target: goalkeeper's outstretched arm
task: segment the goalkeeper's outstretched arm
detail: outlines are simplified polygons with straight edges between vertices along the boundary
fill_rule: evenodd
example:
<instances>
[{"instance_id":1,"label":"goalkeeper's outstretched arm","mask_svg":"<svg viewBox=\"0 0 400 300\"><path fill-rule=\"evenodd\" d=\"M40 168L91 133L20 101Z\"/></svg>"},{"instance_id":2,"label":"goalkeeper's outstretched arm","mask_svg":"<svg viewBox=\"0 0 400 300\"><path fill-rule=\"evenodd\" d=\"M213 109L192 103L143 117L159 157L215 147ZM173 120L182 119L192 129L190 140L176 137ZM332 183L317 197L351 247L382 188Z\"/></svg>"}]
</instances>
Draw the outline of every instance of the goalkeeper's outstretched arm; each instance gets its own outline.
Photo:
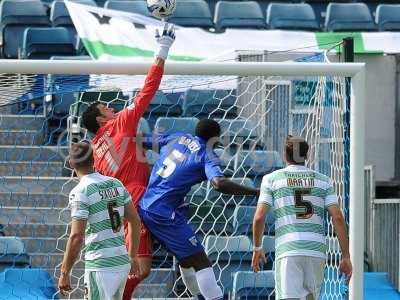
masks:
<instances>
[{"instance_id":1,"label":"goalkeeper's outstretched arm","mask_svg":"<svg viewBox=\"0 0 400 300\"><path fill-rule=\"evenodd\" d=\"M239 184L234 182L228 178L224 177L214 177L211 181L211 183L215 190L222 193L226 194L237 195L243 195L258 196L259 194L259 189L257 189Z\"/></svg>"},{"instance_id":2,"label":"goalkeeper's outstretched arm","mask_svg":"<svg viewBox=\"0 0 400 300\"><path fill-rule=\"evenodd\" d=\"M154 64L150 69L148 73L143 87L137 96L134 98L133 103L120 113L120 117L124 124L124 126L129 119L129 125L128 127L136 133L136 127L144 113L147 109L150 103L158 89L163 75L165 60L167 59L170 48L175 40L175 31L174 26L167 23L165 26L161 35L157 29L155 37L157 42L158 48L155 52L155 60Z\"/></svg>"}]
</instances>

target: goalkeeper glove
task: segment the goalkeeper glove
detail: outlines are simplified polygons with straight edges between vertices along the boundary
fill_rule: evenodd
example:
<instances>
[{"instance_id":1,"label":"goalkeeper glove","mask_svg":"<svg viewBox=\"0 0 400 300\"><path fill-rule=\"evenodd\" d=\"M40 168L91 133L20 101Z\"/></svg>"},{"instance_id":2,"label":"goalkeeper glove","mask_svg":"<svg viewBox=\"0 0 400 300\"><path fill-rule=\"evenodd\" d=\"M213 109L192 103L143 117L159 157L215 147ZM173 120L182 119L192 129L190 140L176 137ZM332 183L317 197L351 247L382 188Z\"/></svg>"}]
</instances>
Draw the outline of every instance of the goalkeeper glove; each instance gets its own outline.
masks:
<instances>
[{"instance_id":1,"label":"goalkeeper glove","mask_svg":"<svg viewBox=\"0 0 400 300\"><path fill-rule=\"evenodd\" d=\"M164 27L162 35L160 36L158 29L156 29L156 35L155 33L156 40L159 46L158 52L156 52L156 57L158 57L164 60L166 60L167 59L169 50L175 40L175 32L174 25L169 25L171 24L166 23Z\"/></svg>"}]
</instances>

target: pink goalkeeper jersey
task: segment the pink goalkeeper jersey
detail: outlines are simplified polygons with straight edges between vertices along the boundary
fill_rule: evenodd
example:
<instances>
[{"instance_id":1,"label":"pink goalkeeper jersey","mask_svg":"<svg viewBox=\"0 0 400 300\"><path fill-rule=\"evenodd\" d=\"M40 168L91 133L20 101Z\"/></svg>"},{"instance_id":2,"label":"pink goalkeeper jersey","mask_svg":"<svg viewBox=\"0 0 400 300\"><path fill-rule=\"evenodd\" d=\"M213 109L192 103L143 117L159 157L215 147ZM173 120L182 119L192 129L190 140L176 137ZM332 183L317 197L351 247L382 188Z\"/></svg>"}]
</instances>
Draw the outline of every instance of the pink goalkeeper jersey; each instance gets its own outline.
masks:
<instances>
[{"instance_id":1,"label":"pink goalkeeper jersey","mask_svg":"<svg viewBox=\"0 0 400 300\"><path fill-rule=\"evenodd\" d=\"M136 139L137 128L140 120L159 87L163 73L163 68L153 64L149 71L143 88L135 98L132 104L120 112L115 120L111 120L99 129L92 141L93 152L96 170L106 176L114 177L120 180L131 194L134 194L133 189L137 186L147 187L149 175L149 167L144 152L141 148L137 148ZM139 199L133 199L135 204Z\"/></svg>"}]
</instances>

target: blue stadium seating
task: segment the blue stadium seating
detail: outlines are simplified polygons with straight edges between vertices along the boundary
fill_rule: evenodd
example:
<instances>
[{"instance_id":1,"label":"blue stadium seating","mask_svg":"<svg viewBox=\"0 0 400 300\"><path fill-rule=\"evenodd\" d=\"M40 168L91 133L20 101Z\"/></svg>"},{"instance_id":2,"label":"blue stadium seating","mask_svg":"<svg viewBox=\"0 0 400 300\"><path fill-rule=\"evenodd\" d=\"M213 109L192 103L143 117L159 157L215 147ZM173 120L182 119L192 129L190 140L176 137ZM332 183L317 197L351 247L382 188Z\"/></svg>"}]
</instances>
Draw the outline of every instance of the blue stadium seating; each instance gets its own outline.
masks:
<instances>
[{"instance_id":1,"label":"blue stadium seating","mask_svg":"<svg viewBox=\"0 0 400 300\"><path fill-rule=\"evenodd\" d=\"M21 269L9 268L11 269L6 269L0 278L0 299L17 299L36 300L59 299L55 295L57 291L54 286L54 282L50 275L44 269Z\"/></svg>"},{"instance_id":2,"label":"blue stadium seating","mask_svg":"<svg viewBox=\"0 0 400 300\"><path fill-rule=\"evenodd\" d=\"M375 20L378 26L379 31L400 31L400 4L379 4L376 10L376 13Z\"/></svg>"},{"instance_id":3,"label":"blue stadium seating","mask_svg":"<svg viewBox=\"0 0 400 300\"><path fill-rule=\"evenodd\" d=\"M68 27L72 27L73 29L73 23L67 8L64 1L60 0L57 0L52 3L50 11L50 20L53 26L57 27L59 26ZM76 3L92 6L97 6L95 2L92 0L74 0L75 4Z\"/></svg>"},{"instance_id":4,"label":"blue stadium seating","mask_svg":"<svg viewBox=\"0 0 400 300\"><path fill-rule=\"evenodd\" d=\"M56 28L27 28L24 33L23 44L21 58L28 59L48 59L53 56L58 55L60 56L65 55L70 55L72 56L76 54L75 43L68 30L62 27Z\"/></svg>"},{"instance_id":5,"label":"blue stadium seating","mask_svg":"<svg viewBox=\"0 0 400 300\"><path fill-rule=\"evenodd\" d=\"M68 11L68 10L63 0L57 0L52 3L50 10L50 20L53 27L57 27L61 26L66 28L75 42L75 46L79 54L83 55L87 54L79 38L78 38L76 30ZM90 6L97 6L96 2L92 0L74 0L74 2Z\"/></svg>"},{"instance_id":6,"label":"blue stadium seating","mask_svg":"<svg viewBox=\"0 0 400 300\"><path fill-rule=\"evenodd\" d=\"M246 234L252 233L252 223L254 215L256 208L255 206L236 206L233 215L232 224L233 230L236 235ZM266 223L265 232L266 234L270 235L274 233L274 224L275 218L272 210L267 215L266 219Z\"/></svg>"},{"instance_id":7,"label":"blue stadium seating","mask_svg":"<svg viewBox=\"0 0 400 300\"><path fill-rule=\"evenodd\" d=\"M218 266L213 267L217 279L224 288L225 295L232 289L232 276L233 272L244 270L250 270L251 266L252 250L252 244L249 238L245 236L226 237L210 235L206 237L205 244L205 250L208 256L211 261L218 261Z\"/></svg>"},{"instance_id":8,"label":"blue stadium seating","mask_svg":"<svg viewBox=\"0 0 400 300\"><path fill-rule=\"evenodd\" d=\"M182 26L190 27L211 28L214 26L212 19L211 13L208 4L203 0L178 0L175 12L168 20L168 22L176 24Z\"/></svg>"},{"instance_id":9,"label":"blue stadium seating","mask_svg":"<svg viewBox=\"0 0 400 300\"><path fill-rule=\"evenodd\" d=\"M278 152L274 151L269 151L257 150L255 151L242 151L238 153L236 167L238 171L238 176L245 176L252 177L263 176L267 174L283 167L283 162Z\"/></svg>"},{"instance_id":10,"label":"blue stadium seating","mask_svg":"<svg viewBox=\"0 0 400 300\"><path fill-rule=\"evenodd\" d=\"M36 27L49 26L49 22L44 5L38 0L31 0L23 1L23 6L19 0L3 0L0 4L0 20L2 27L1 38L3 47L2 49L4 58L18 58L19 53L22 49L23 38L24 32L26 28L34 26Z\"/></svg>"},{"instance_id":11,"label":"blue stadium seating","mask_svg":"<svg viewBox=\"0 0 400 300\"><path fill-rule=\"evenodd\" d=\"M207 195L210 191L210 185L208 181L203 181L202 183L194 185L191 189L187 195L186 200L187 203L193 204L208 205L212 205L214 204L212 200L207 197Z\"/></svg>"},{"instance_id":12,"label":"blue stadium seating","mask_svg":"<svg viewBox=\"0 0 400 300\"><path fill-rule=\"evenodd\" d=\"M210 235L206 237L205 244L205 250L210 260L214 261L218 260L218 266L214 267L214 271L218 280L220 281L225 290L225 293L232 290L233 282L232 276L234 272L251 270L252 248L252 243L248 236L243 235L230 237L216 236ZM275 251L274 242L274 237L264 236L263 239L263 248L266 253L270 253ZM265 268L272 269L272 259L269 259Z\"/></svg>"},{"instance_id":13,"label":"blue stadium seating","mask_svg":"<svg viewBox=\"0 0 400 300\"><path fill-rule=\"evenodd\" d=\"M325 31L372 31L376 29L375 25L370 12L367 5L363 3L329 3L327 10L325 22Z\"/></svg>"},{"instance_id":14,"label":"blue stadium seating","mask_svg":"<svg viewBox=\"0 0 400 300\"><path fill-rule=\"evenodd\" d=\"M316 1L312 0L314 1L308 1L308 2L312 7L313 11L314 11L317 22L320 27L322 26L323 27L325 23L326 11L327 6L329 2L321 1Z\"/></svg>"},{"instance_id":15,"label":"blue stadium seating","mask_svg":"<svg viewBox=\"0 0 400 300\"><path fill-rule=\"evenodd\" d=\"M195 134L195 128L198 122L198 118L175 118L161 117L157 119L155 126L155 132L156 132L160 134L171 134L181 132L186 133Z\"/></svg>"},{"instance_id":16,"label":"blue stadium seating","mask_svg":"<svg viewBox=\"0 0 400 300\"><path fill-rule=\"evenodd\" d=\"M309 4L305 3L270 3L268 7L267 14L267 24L270 29L300 30L316 31L320 29L314 12L312 8Z\"/></svg>"},{"instance_id":17,"label":"blue stadium seating","mask_svg":"<svg viewBox=\"0 0 400 300\"><path fill-rule=\"evenodd\" d=\"M151 15L147 8L147 5L145 1L134 1L114 0L105 1L104 8L122 11L130 13L134 13L143 15L149 17L151 17Z\"/></svg>"},{"instance_id":18,"label":"blue stadium seating","mask_svg":"<svg viewBox=\"0 0 400 300\"><path fill-rule=\"evenodd\" d=\"M155 116L165 115L168 114L168 116L179 116L182 114L182 110L181 105L177 103L172 101L161 91L157 91L155 96L150 103L149 107L147 111L150 111L149 117L151 118Z\"/></svg>"},{"instance_id":19,"label":"blue stadium seating","mask_svg":"<svg viewBox=\"0 0 400 300\"><path fill-rule=\"evenodd\" d=\"M30 263L29 257L25 250L23 242L20 237L10 236L0 236L0 272L6 268L11 267L22 268L29 267Z\"/></svg>"},{"instance_id":20,"label":"blue stadium seating","mask_svg":"<svg viewBox=\"0 0 400 300\"><path fill-rule=\"evenodd\" d=\"M266 299L268 295L271 295L274 288L275 283L274 278L274 271L263 271L256 273L249 271L240 271L233 274L233 282L232 295L231 299L235 300L239 300L243 296L247 297L245 298L257 297L257 299Z\"/></svg>"},{"instance_id":21,"label":"blue stadium seating","mask_svg":"<svg viewBox=\"0 0 400 300\"><path fill-rule=\"evenodd\" d=\"M235 105L236 98L235 95L235 91L229 90L215 90L193 89L188 89L183 96L183 116L194 116L198 117L207 116L222 116L226 113L226 115L230 115L235 114L237 109Z\"/></svg>"},{"instance_id":22,"label":"blue stadium seating","mask_svg":"<svg viewBox=\"0 0 400 300\"><path fill-rule=\"evenodd\" d=\"M250 120L242 119L236 119L232 120L226 119L217 119L216 121L220 124L222 140L223 144L232 142L241 146L244 144L254 143L255 145L257 138L257 133L255 129L256 127L254 123ZM224 140L225 136L229 138L229 140Z\"/></svg>"},{"instance_id":23,"label":"blue stadium seating","mask_svg":"<svg viewBox=\"0 0 400 300\"><path fill-rule=\"evenodd\" d=\"M49 74L47 77L48 92L52 94L46 99L49 105L51 105L53 114L52 118L57 118L64 117L68 115L71 104L75 103L76 99L76 95L70 90L65 90L65 82L70 82L72 86L75 83L79 83L79 87L82 89L87 87L89 83L89 75L57 75ZM54 60L91 60L90 56L53 56L49 59ZM54 125L58 127L60 126L59 122Z\"/></svg>"},{"instance_id":24,"label":"blue stadium seating","mask_svg":"<svg viewBox=\"0 0 400 300\"><path fill-rule=\"evenodd\" d=\"M265 28L266 26L264 17L260 7L258 3L254 1L219 1L216 5L214 18L214 22L218 30L221 30L225 28Z\"/></svg>"}]
</instances>

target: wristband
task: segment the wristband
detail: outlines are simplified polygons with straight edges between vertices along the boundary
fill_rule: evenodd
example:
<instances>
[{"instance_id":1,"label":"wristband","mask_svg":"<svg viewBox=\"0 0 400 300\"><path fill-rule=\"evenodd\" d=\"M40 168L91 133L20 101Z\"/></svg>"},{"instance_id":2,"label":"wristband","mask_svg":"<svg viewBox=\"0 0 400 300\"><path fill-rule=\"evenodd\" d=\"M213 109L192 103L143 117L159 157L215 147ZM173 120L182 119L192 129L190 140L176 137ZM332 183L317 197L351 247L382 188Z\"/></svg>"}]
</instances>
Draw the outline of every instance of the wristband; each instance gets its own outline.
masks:
<instances>
[{"instance_id":1,"label":"wristband","mask_svg":"<svg viewBox=\"0 0 400 300\"><path fill-rule=\"evenodd\" d=\"M159 49L155 56L160 58L164 60L166 60L168 56L169 48L169 46L161 45L159 48Z\"/></svg>"},{"instance_id":2,"label":"wristband","mask_svg":"<svg viewBox=\"0 0 400 300\"><path fill-rule=\"evenodd\" d=\"M258 247L254 246L253 249L253 251L259 251L263 249L263 247L261 246Z\"/></svg>"}]
</instances>

